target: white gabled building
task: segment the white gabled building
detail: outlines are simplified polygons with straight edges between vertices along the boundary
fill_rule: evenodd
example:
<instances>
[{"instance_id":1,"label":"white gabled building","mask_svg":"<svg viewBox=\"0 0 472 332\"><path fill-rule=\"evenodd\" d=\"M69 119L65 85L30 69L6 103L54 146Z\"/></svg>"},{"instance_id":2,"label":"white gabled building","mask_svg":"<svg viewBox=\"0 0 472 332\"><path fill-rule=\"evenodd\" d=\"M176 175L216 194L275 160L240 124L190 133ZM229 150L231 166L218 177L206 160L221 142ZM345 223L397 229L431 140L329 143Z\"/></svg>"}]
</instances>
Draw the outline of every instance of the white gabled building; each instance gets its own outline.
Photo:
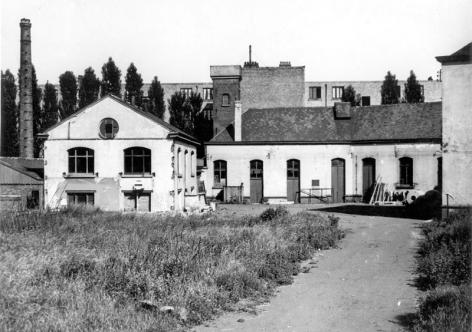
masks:
<instances>
[{"instance_id":1,"label":"white gabled building","mask_svg":"<svg viewBox=\"0 0 472 332\"><path fill-rule=\"evenodd\" d=\"M149 113L144 112L114 96L108 95L87 106L46 131L43 135L45 139L44 147L45 207L56 208L78 203L92 204L104 210L121 211L179 211L200 207L197 182L196 165L196 148L199 144L195 138L172 126Z\"/></svg>"}]
</instances>

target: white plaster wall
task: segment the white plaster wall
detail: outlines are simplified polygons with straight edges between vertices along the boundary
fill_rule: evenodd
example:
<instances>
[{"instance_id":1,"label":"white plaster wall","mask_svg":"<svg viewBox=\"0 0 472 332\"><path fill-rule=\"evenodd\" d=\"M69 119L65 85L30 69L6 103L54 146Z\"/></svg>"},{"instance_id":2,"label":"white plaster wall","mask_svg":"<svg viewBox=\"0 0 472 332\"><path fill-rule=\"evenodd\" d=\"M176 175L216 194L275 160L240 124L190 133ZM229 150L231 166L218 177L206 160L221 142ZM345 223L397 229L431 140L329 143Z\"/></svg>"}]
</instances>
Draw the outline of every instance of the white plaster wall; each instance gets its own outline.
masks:
<instances>
[{"instance_id":1,"label":"white plaster wall","mask_svg":"<svg viewBox=\"0 0 472 332\"><path fill-rule=\"evenodd\" d=\"M54 196L64 181L63 173L68 173L68 149L76 147L86 147L94 150L94 172L99 174L93 179L97 183L104 179L114 180L119 186L119 202L111 202L109 206L100 206L105 209L123 209L124 205L123 191L132 190L135 184L141 184L145 190L151 190L151 211L182 210L185 206L185 188L196 193L197 189L196 178L191 176L190 164L184 162L183 167L187 169L188 176L179 177L173 176L177 164L172 162L179 147L184 151L193 152L196 156L196 149L193 145L185 144L175 140L167 139L169 131L164 127L144 117L111 98L105 98L70 120L49 131L49 137L45 144L44 156L45 160L45 205L54 207L57 200ZM119 173L124 173L124 149L134 146L144 147L151 150L151 173L155 174L150 177L128 177ZM102 139L98 137L100 120L109 116L119 123L119 131L114 139ZM106 190L112 189L97 187L96 196L112 194ZM181 195L177 194L175 202L173 192L177 192L180 187ZM65 198L60 201L60 205L68 204ZM97 196L95 200L99 207L100 200ZM196 162L192 166L196 175Z\"/></svg>"},{"instance_id":2,"label":"white plaster wall","mask_svg":"<svg viewBox=\"0 0 472 332\"><path fill-rule=\"evenodd\" d=\"M414 182L418 184L415 189L426 191L434 188L437 184L437 155L433 155L441 149L439 144L388 144L384 145L367 145L363 146L335 145L207 145L208 169L203 175L209 197L214 197L221 189L213 188L213 162L220 159L227 161L227 182L230 187L244 184L244 196L250 196L249 177L249 161L257 158L264 162L264 175L263 179L264 191L264 197L276 197L283 198L287 196L286 177L286 161L290 159L299 159L301 171L300 185L302 189L311 187L312 179L320 179L320 187L331 188L331 160L335 158L345 159L346 185L346 195L362 194L362 158L371 157L376 159L376 173L382 177L382 181L392 185L399 182L399 158L406 156L413 158L414 162Z\"/></svg>"},{"instance_id":3,"label":"white plaster wall","mask_svg":"<svg viewBox=\"0 0 472 332\"><path fill-rule=\"evenodd\" d=\"M158 125L150 119L140 115L129 108L110 97L105 97L96 104L86 109L48 132L50 140L57 139L101 139L99 136L99 128L101 120L108 117L116 120L119 125L119 130L115 138L118 139L129 139L134 138L138 139L149 138L165 138L169 132L166 128Z\"/></svg>"},{"instance_id":4,"label":"white plaster wall","mask_svg":"<svg viewBox=\"0 0 472 332\"><path fill-rule=\"evenodd\" d=\"M208 169L206 174L205 184L210 196L214 196L219 190L213 189L213 162L219 159L227 160L227 182L230 187L244 184L244 196L250 196L249 177L249 164L251 160L258 159L263 161L264 172L263 183L264 197L274 197L283 198L287 197L286 168L286 162L290 159L300 159L300 185L302 189L311 187L312 179L320 179L320 187L331 188L331 160L335 158L343 158L346 162L346 194L351 193L353 182L348 180L352 178L352 161L349 145L233 145L229 146L207 145Z\"/></svg>"},{"instance_id":5,"label":"white plaster wall","mask_svg":"<svg viewBox=\"0 0 472 332\"><path fill-rule=\"evenodd\" d=\"M451 194L455 199L449 202L453 205L472 205L472 64L451 64L442 66L443 92L443 101L442 105L443 111L443 192Z\"/></svg>"},{"instance_id":6,"label":"white plaster wall","mask_svg":"<svg viewBox=\"0 0 472 332\"><path fill-rule=\"evenodd\" d=\"M440 144L433 144L419 143L417 144L361 145L356 145L351 148L354 155L354 167L355 169L353 182L354 184L354 193L361 195L363 190L362 185L363 181L362 176L362 159L367 158L374 158L376 161L376 177L381 176L381 182L388 184L392 189L395 183L399 183L399 158L405 157L409 157L413 159L413 182L418 184L415 187L416 190L425 191L431 190L438 184L437 179L438 164L437 159L440 155Z\"/></svg>"}]
</instances>

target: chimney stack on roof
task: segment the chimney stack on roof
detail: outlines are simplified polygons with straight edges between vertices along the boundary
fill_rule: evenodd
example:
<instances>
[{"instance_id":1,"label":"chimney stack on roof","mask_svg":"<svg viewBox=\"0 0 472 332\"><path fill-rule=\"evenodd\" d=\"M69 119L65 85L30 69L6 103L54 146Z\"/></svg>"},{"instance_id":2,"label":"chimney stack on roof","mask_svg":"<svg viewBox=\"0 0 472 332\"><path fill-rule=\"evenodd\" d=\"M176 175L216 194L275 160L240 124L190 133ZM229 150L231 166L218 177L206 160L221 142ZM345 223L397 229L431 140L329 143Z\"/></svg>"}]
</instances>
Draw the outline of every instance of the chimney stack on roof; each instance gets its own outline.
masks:
<instances>
[{"instance_id":1,"label":"chimney stack on roof","mask_svg":"<svg viewBox=\"0 0 472 332\"><path fill-rule=\"evenodd\" d=\"M33 70L31 51L31 24L29 19L22 18L20 22L21 35L20 42L20 64L19 85L20 107L19 123L20 135L20 157L27 158L34 158L33 139L33 104L32 81L32 68Z\"/></svg>"}]
</instances>

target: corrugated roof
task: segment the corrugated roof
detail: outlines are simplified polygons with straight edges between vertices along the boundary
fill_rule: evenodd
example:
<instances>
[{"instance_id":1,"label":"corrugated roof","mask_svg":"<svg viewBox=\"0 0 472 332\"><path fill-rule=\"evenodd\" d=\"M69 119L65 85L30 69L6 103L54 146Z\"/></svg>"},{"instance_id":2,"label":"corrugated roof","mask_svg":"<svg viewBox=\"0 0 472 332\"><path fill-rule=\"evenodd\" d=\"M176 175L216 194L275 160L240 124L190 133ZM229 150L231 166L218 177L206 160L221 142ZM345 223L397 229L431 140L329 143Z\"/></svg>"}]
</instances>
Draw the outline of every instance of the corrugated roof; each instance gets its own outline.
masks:
<instances>
[{"instance_id":1,"label":"corrugated roof","mask_svg":"<svg viewBox=\"0 0 472 332\"><path fill-rule=\"evenodd\" d=\"M385 105L351 108L351 119L336 119L333 107L253 109L248 110L242 117L242 142L299 142L334 143L347 143L365 141L407 140L441 140L442 131L441 102L432 103L406 104ZM232 124L227 129L221 132L212 139L210 143L229 143L234 142L234 137Z\"/></svg>"}]
</instances>

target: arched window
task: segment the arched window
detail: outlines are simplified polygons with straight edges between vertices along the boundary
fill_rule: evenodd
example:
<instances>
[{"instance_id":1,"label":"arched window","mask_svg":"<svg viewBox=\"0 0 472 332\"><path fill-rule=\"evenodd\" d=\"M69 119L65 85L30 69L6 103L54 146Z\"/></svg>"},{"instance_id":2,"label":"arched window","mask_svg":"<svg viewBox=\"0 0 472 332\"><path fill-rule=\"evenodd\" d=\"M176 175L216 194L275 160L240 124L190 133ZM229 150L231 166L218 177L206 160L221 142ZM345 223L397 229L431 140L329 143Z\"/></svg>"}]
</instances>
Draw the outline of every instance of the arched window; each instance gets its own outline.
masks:
<instances>
[{"instance_id":1,"label":"arched window","mask_svg":"<svg viewBox=\"0 0 472 332\"><path fill-rule=\"evenodd\" d=\"M263 162L260 160L254 160L250 161L250 178L253 179L261 179L263 176Z\"/></svg>"},{"instance_id":2,"label":"arched window","mask_svg":"<svg viewBox=\"0 0 472 332\"><path fill-rule=\"evenodd\" d=\"M222 97L222 106L230 106L230 95L228 94L223 94Z\"/></svg>"},{"instance_id":3,"label":"arched window","mask_svg":"<svg viewBox=\"0 0 472 332\"><path fill-rule=\"evenodd\" d=\"M124 174L151 174L151 150L143 147L132 147L124 150Z\"/></svg>"},{"instance_id":4,"label":"arched window","mask_svg":"<svg viewBox=\"0 0 472 332\"><path fill-rule=\"evenodd\" d=\"M77 148L72 148L68 150L68 156L69 160L68 171L69 173L90 174L94 174L94 150L88 148L80 147L75 147Z\"/></svg>"},{"instance_id":5,"label":"arched window","mask_svg":"<svg viewBox=\"0 0 472 332\"><path fill-rule=\"evenodd\" d=\"M219 187L226 186L227 182L227 162L223 160L216 160L218 161L214 161L214 185L215 187Z\"/></svg>"},{"instance_id":6,"label":"arched window","mask_svg":"<svg viewBox=\"0 0 472 332\"><path fill-rule=\"evenodd\" d=\"M287 178L290 179L298 179L300 175L300 161L296 159L292 159L287 161Z\"/></svg>"},{"instance_id":7,"label":"arched window","mask_svg":"<svg viewBox=\"0 0 472 332\"><path fill-rule=\"evenodd\" d=\"M400 169L400 177L399 181L400 185L407 186L413 186L413 159L409 157L403 157L399 159Z\"/></svg>"}]
</instances>

